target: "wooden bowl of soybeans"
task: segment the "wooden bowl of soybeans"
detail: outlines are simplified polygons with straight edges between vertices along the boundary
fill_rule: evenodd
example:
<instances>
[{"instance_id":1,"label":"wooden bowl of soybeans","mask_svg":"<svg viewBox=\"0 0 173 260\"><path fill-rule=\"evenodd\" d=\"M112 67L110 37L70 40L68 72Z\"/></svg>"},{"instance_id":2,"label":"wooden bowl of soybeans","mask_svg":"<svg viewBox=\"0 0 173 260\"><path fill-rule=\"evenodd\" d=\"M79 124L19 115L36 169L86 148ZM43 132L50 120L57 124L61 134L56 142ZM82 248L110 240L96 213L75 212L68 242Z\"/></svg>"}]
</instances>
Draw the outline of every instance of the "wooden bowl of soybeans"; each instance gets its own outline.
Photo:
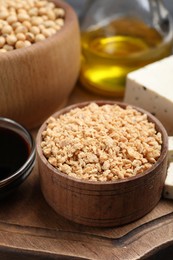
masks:
<instances>
[{"instance_id":1,"label":"wooden bowl of soybeans","mask_svg":"<svg viewBox=\"0 0 173 260\"><path fill-rule=\"evenodd\" d=\"M80 31L77 16L72 7L63 1L59 0L50 1L44 0L28 0L24 1L20 0L9 1L3 2L0 7L0 87L1 94L0 97L0 116L7 117L17 121L26 127L31 129L40 125L48 116L61 107L65 105L78 77L80 65Z\"/></svg>"}]
</instances>

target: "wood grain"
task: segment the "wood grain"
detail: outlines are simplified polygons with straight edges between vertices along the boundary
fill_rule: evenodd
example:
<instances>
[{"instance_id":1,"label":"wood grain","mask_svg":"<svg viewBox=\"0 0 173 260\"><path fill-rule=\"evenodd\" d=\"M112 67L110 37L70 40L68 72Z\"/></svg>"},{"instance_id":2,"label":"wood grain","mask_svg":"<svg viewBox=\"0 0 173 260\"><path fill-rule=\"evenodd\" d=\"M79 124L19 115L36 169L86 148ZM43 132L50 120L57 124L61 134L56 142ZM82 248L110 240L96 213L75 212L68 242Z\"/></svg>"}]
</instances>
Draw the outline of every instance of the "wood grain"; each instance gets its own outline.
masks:
<instances>
[{"instance_id":1,"label":"wood grain","mask_svg":"<svg viewBox=\"0 0 173 260\"><path fill-rule=\"evenodd\" d=\"M107 260L154 259L153 257L157 255L157 259L171 259L171 250L165 251L167 247L173 246L173 205L172 201L162 199L152 211L144 217L130 224L114 228L100 228L88 227L71 222L54 212L48 205L44 199L40 189L38 169L36 164L32 173L29 177L12 196L0 202L0 259L5 260L19 260L52 259L78 259ZM69 101L69 104L79 101L84 101L90 99L96 99L91 94L77 87L75 88ZM37 131L33 131L34 136Z\"/></svg>"},{"instance_id":2,"label":"wood grain","mask_svg":"<svg viewBox=\"0 0 173 260\"><path fill-rule=\"evenodd\" d=\"M45 131L47 125L45 122L40 129L37 136L37 149L41 188L45 198L48 203L56 212L70 220L82 224L93 226L108 227L122 225L138 219L153 209L160 199L162 190L166 176L167 166L168 136L162 125L154 116L140 108L134 107L137 110L143 114L147 114L148 120L154 123L158 132L160 132L163 138L162 151L161 155L156 164L150 170L131 178L123 180L107 182L103 182L81 181L71 177L59 171L49 164L42 152L41 146L42 136L42 132ZM89 102L84 102L66 107L53 114L55 118L77 107L83 107L89 104ZM113 101L104 101L96 101L98 105L110 104L111 105L117 104L124 108L126 107L126 104Z\"/></svg>"},{"instance_id":3,"label":"wood grain","mask_svg":"<svg viewBox=\"0 0 173 260\"><path fill-rule=\"evenodd\" d=\"M0 116L8 117L17 121L29 129L37 126L43 122L48 116L59 108L65 105L77 79L80 65L80 38L79 27L77 17L73 9L63 1L55 0L56 4L64 9L66 14L64 27L54 35L41 42L36 43L29 47L21 49L17 49L0 55L0 89L1 93L0 98Z\"/></svg>"}]
</instances>

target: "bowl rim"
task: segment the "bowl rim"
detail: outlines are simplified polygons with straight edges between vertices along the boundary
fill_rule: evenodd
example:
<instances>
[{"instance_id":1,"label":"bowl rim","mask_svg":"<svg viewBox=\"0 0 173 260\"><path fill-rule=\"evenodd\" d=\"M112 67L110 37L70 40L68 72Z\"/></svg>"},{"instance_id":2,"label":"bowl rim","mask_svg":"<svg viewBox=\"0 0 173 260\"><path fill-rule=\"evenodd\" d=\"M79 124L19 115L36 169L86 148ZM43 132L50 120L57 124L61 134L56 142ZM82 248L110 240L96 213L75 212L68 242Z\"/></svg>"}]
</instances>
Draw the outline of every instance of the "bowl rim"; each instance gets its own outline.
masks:
<instances>
[{"instance_id":1,"label":"bowl rim","mask_svg":"<svg viewBox=\"0 0 173 260\"><path fill-rule=\"evenodd\" d=\"M30 149L29 154L27 159L24 163L19 169L9 176L8 177L1 180L0 181L0 189L7 186L18 179L24 175L26 175L25 172L29 172L29 169L32 169L35 163L36 155L36 147L35 142L30 132L23 126L17 122L11 119L4 117L0 117L0 123L3 122L7 125L5 126L4 126L0 124L0 128L9 129L12 131L17 133L17 129L19 129L26 137L26 139L25 140L27 144L30 143ZM21 136L19 133L17 134L20 136ZM14 129L11 128L14 127ZM16 127L16 132L15 130Z\"/></svg>"},{"instance_id":2,"label":"bowl rim","mask_svg":"<svg viewBox=\"0 0 173 260\"><path fill-rule=\"evenodd\" d=\"M103 185L121 184L129 182L129 183L139 179L146 176L156 169L160 163L164 160L168 153L168 135L166 130L162 123L153 115L149 112L144 109L134 105L119 101L101 100L91 100L93 101L88 101L76 103L59 110L54 113L47 118L40 127L37 133L36 140L36 146L37 154L43 163L45 167L48 167L52 174L59 175L59 176L71 181L75 183L85 184L96 185L105 186ZM42 133L45 129L47 124L47 120L51 117L55 117L56 118L61 115L66 113L72 109L79 107L83 107L88 105L91 103L95 103L101 106L102 105L108 104L112 105L116 104L122 107L130 106L140 112L147 115L148 120L154 123L156 127L156 130L158 127L160 132L161 130L162 138L162 142L163 140L161 154L157 161L152 166L152 167L142 173L140 173L135 176L119 180L107 181L95 181L79 179L68 175L64 173L57 169L49 163L45 156L43 155L41 147L41 135Z\"/></svg>"},{"instance_id":3,"label":"bowl rim","mask_svg":"<svg viewBox=\"0 0 173 260\"><path fill-rule=\"evenodd\" d=\"M70 6L67 2L60 0L49 0L49 2L51 2L55 3L56 7L63 8L65 11L65 21L64 25L61 30L58 31L53 35L49 37L42 41L32 44L29 46L23 48L15 49L14 50L5 52L0 55L2 61L4 59L9 59L12 57L19 57L27 55L29 55L32 53L41 49L47 48L49 45L51 48L52 44L52 43L62 40L60 39L66 37L67 32L71 30L71 26L70 25L74 24L74 21L78 21L77 16L74 10L71 5Z\"/></svg>"}]
</instances>

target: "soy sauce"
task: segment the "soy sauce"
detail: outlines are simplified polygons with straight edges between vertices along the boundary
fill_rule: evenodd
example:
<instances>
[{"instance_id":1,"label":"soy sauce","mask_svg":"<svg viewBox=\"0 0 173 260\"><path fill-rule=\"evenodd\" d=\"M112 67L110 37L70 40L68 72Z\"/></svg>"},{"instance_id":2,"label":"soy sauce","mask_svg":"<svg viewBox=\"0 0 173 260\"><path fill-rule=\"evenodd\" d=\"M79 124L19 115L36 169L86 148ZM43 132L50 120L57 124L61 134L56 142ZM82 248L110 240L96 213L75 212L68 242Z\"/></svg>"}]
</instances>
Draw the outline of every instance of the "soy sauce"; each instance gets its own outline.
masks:
<instances>
[{"instance_id":1,"label":"soy sauce","mask_svg":"<svg viewBox=\"0 0 173 260\"><path fill-rule=\"evenodd\" d=\"M4 128L0 127L0 180L2 180L8 177L16 172L26 161L29 155L29 149L28 145L24 139L17 133L9 129Z\"/></svg>"}]
</instances>

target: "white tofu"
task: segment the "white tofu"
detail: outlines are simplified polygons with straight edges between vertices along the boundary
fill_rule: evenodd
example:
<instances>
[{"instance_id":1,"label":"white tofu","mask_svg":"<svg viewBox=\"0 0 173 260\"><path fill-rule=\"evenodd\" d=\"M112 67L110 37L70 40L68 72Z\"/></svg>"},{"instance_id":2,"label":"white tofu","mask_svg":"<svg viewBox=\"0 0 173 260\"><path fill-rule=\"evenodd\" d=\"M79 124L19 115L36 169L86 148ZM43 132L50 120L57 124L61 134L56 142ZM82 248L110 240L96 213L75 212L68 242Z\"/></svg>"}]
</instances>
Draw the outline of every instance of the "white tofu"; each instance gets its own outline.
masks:
<instances>
[{"instance_id":1,"label":"white tofu","mask_svg":"<svg viewBox=\"0 0 173 260\"><path fill-rule=\"evenodd\" d=\"M169 136L168 139L168 158L169 162L173 162L173 136Z\"/></svg>"},{"instance_id":2,"label":"white tofu","mask_svg":"<svg viewBox=\"0 0 173 260\"><path fill-rule=\"evenodd\" d=\"M163 195L164 198L173 199L173 136L169 136L168 139L168 160L169 164L167 172L167 176L164 184Z\"/></svg>"},{"instance_id":3,"label":"white tofu","mask_svg":"<svg viewBox=\"0 0 173 260\"><path fill-rule=\"evenodd\" d=\"M173 163L172 161L169 165L167 173L167 175L164 186L163 191L163 196L164 198L173 199Z\"/></svg>"},{"instance_id":4,"label":"white tofu","mask_svg":"<svg viewBox=\"0 0 173 260\"><path fill-rule=\"evenodd\" d=\"M169 57L161 60L146 66L142 68L128 74L127 77L125 94L124 98L124 102L141 107L150 112L158 118L162 123L165 127L169 135L173 135L173 56Z\"/></svg>"}]
</instances>

